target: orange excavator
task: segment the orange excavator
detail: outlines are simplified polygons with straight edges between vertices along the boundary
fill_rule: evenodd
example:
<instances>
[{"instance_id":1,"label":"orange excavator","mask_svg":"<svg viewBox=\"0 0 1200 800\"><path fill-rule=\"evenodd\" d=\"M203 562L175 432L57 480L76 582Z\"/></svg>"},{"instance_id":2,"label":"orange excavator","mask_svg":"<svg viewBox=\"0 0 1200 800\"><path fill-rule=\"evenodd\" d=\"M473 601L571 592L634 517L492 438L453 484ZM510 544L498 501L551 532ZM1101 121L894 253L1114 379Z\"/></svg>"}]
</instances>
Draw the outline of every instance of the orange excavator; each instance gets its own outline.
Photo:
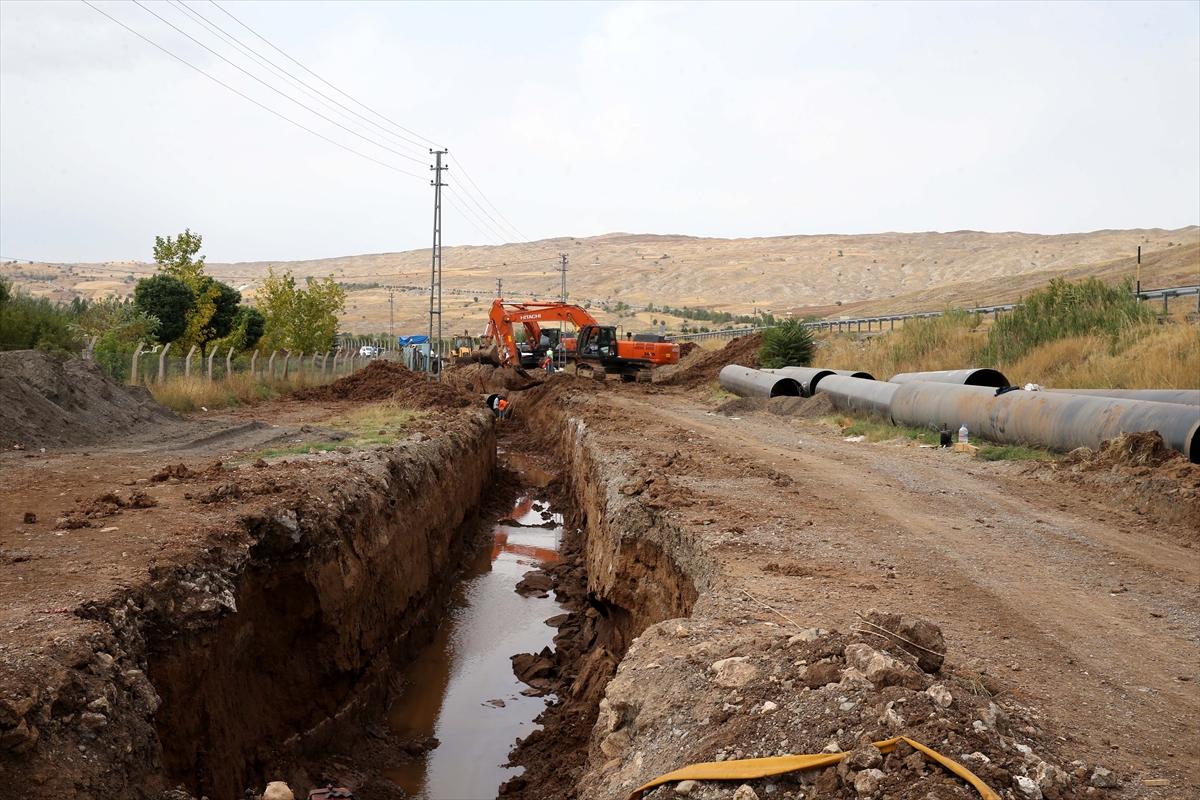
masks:
<instances>
[{"instance_id":1,"label":"orange excavator","mask_svg":"<svg viewBox=\"0 0 1200 800\"><path fill-rule=\"evenodd\" d=\"M650 382L652 366L679 363L680 346L656 335L641 335L620 340L613 326L601 326L584 308L560 302L526 303L510 303L498 298L493 304L484 338L486 351L491 353L489 360L506 367L521 367L522 351L514 335L514 324L523 325L530 354L535 364L538 355L549 348L561 353L576 364L577 371L591 371L595 379L604 380L607 374L619 374L624 381ZM542 329L543 322L569 321L576 329L576 336L558 338L558 330Z\"/></svg>"}]
</instances>

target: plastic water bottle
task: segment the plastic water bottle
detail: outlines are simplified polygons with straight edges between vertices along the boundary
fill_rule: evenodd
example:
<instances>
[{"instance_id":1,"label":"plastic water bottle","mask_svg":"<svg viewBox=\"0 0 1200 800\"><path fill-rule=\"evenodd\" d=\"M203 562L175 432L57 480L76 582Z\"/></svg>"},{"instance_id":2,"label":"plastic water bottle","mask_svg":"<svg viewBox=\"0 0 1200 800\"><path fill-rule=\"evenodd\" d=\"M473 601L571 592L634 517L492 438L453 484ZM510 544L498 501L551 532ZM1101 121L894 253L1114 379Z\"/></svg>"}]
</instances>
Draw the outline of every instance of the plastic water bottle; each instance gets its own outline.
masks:
<instances>
[{"instance_id":1,"label":"plastic water bottle","mask_svg":"<svg viewBox=\"0 0 1200 800\"><path fill-rule=\"evenodd\" d=\"M958 433L958 442L961 444L968 444L968 430L967 426L964 422Z\"/></svg>"}]
</instances>

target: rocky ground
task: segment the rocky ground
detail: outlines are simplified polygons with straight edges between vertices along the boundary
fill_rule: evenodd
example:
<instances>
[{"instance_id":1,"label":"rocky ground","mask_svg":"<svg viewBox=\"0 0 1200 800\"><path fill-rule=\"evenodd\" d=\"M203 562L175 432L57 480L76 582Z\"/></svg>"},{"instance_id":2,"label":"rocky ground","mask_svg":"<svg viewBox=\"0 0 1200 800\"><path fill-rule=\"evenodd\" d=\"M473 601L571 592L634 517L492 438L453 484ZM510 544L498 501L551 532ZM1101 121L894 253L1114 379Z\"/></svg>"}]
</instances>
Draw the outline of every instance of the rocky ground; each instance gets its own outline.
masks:
<instances>
[{"instance_id":1,"label":"rocky ground","mask_svg":"<svg viewBox=\"0 0 1200 800\"><path fill-rule=\"evenodd\" d=\"M513 753L527 774L505 789L513 797L621 798L657 776L691 763L828 751L853 752L840 767L747 781L708 781L653 789L648 796L941 798L974 796L974 789L906 745L878 754L868 743L905 735L970 768L1004 798L1194 797L1200 792L1195 720L1200 718L1200 613L1196 468L1169 458L1138 463L1119 453L1080 453L1053 465L989 463L904 442L847 443L814 401L769 404L720 415L707 380L722 361L698 354L661 385L601 384L560 375L546 384L473 366L459 373L467 394L379 380L378 387L309 397L163 424L181 457L115 435L108 443L10 450L1 458L0 637L6 677L0 706L0 764L7 772L68 727L83 749L70 758L102 759L112 770L153 741L159 697L138 664L123 664L117 623L87 610L151 571L173 571L219 543L221 516L271 483L284 495L315 480L328 489L350 478L360 451L295 453L259 469L248 455L269 444L341 445L338 419L401 388L425 394L431 407L492 391L510 391L517 417L499 436L504 448L562 459L562 477L544 490L569 522L564 557L534 589L553 587L566 606L554 652L520 660L516 667L555 695L538 732ZM447 424L434 415L390 435L438 437ZM118 737L99 722L128 705L130 723ZM222 603L221 587L197 585L195 603ZM30 665L65 664L64 683ZM109 797L100 785L76 797Z\"/></svg>"}]
</instances>

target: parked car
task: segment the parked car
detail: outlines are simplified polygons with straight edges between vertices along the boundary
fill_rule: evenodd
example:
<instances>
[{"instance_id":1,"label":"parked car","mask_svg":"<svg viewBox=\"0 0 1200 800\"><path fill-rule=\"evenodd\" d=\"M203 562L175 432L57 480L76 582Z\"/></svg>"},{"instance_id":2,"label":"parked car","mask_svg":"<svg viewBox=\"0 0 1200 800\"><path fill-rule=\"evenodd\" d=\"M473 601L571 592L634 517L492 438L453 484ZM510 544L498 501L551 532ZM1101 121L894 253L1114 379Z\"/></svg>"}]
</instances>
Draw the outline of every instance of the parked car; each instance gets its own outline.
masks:
<instances>
[{"instance_id":1,"label":"parked car","mask_svg":"<svg viewBox=\"0 0 1200 800\"><path fill-rule=\"evenodd\" d=\"M365 345L360 348L359 356L369 358L376 358L380 352L379 348L369 345Z\"/></svg>"}]
</instances>

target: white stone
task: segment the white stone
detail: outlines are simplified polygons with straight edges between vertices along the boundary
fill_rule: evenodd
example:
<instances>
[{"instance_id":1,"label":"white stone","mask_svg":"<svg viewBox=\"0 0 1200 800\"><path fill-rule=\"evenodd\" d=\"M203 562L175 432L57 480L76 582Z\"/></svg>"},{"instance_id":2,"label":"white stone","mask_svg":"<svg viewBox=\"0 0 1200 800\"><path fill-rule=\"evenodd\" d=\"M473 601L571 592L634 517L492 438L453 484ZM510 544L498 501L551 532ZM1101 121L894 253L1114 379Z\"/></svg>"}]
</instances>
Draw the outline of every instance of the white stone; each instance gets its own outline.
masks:
<instances>
[{"instance_id":1,"label":"white stone","mask_svg":"<svg viewBox=\"0 0 1200 800\"><path fill-rule=\"evenodd\" d=\"M1102 788L1113 788L1119 786L1121 782L1119 778L1109 770L1101 766L1097 765L1091 777L1091 783L1095 786Z\"/></svg>"},{"instance_id":2,"label":"white stone","mask_svg":"<svg viewBox=\"0 0 1200 800\"><path fill-rule=\"evenodd\" d=\"M761 714L765 715L773 713L778 709L778 705L772 701L765 701L762 706Z\"/></svg>"},{"instance_id":3,"label":"white stone","mask_svg":"<svg viewBox=\"0 0 1200 800\"><path fill-rule=\"evenodd\" d=\"M294 800L294 796L288 785L284 782L280 781L273 781L268 784L262 796L262 800Z\"/></svg>"},{"instance_id":4,"label":"white stone","mask_svg":"<svg viewBox=\"0 0 1200 800\"><path fill-rule=\"evenodd\" d=\"M884 777L884 773L881 770L872 768L858 772L854 780L854 786L857 793L861 795L871 795L877 792L881 781Z\"/></svg>"},{"instance_id":5,"label":"white stone","mask_svg":"<svg viewBox=\"0 0 1200 800\"><path fill-rule=\"evenodd\" d=\"M733 800L759 800L757 793L747 784L743 784L736 790L733 796Z\"/></svg>"},{"instance_id":6,"label":"white stone","mask_svg":"<svg viewBox=\"0 0 1200 800\"><path fill-rule=\"evenodd\" d=\"M802 630L788 639L788 647L801 642L809 642L814 641L826 633L825 631L817 628L808 628Z\"/></svg>"},{"instance_id":7,"label":"white stone","mask_svg":"<svg viewBox=\"0 0 1200 800\"><path fill-rule=\"evenodd\" d=\"M880 652L864 644L853 644L845 647L845 657L847 665L856 669L872 681L881 673L887 670L904 672L911 669L908 664L898 659Z\"/></svg>"},{"instance_id":8,"label":"white stone","mask_svg":"<svg viewBox=\"0 0 1200 800\"><path fill-rule=\"evenodd\" d=\"M1042 800L1042 793L1035 781L1025 776L1017 775L1013 777L1013 783L1019 794L1028 800Z\"/></svg>"},{"instance_id":9,"label":"white stone","mask_svg":"<svg viewBox=\"0 0 1200 800\"><path fill-rule=\"evenodd\" d=\"M675 793L682 796L688 796L700 785L698 781L692 780L686 780L678 783L674 789Z\"/></svg>"},{"instance_id":10,"label":"white stone","mask_svg":"<svg viewBox=\"0 0 1200 800\"><path fill-rule=\"evenodd\" d=\"M953 694L943 685L937 684L927 689L926 693L936 705L942 708L946 708L950 707L953 701Z\"/></svg>"},{"instance_id":11,"label":"white stone","mask_svg":"<svg viewBox=\"0 0 1200 800\"><path fill-rule=\"evenodd\" d=\"M723 659L712 664L710 668L715 675L715 682L720 686L727 688L739 688L752 680L757 674L757 668L749 663L749 657L743 656Z\"/></svg>"},{"instance_id":12,"label":"white stone","mask_svg":"<svg viewBox=\"0 0 1200 800\"><path fill-rule=\"evenodd\" d=\"M1044 791L1052 787L1059 787L1064 786L1070 781L1065 771L1058 767L1043 761L1037 764L1033 771L1032 776L1040 789Z\"/></svg>"}]
</instances>

